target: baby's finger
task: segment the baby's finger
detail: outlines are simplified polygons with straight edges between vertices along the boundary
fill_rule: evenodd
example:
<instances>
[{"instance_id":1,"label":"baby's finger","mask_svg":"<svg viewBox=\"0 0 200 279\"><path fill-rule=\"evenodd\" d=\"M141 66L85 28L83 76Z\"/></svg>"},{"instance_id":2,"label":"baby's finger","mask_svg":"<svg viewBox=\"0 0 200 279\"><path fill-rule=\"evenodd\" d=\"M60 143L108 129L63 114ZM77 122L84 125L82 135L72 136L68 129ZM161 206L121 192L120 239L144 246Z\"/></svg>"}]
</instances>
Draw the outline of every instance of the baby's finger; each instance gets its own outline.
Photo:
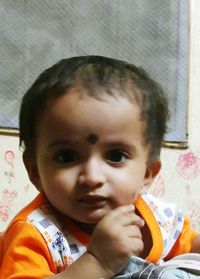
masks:
<instances>
[{"instance_id":1,"label":"baby's finger","mask_svg":"<svg viewBox=\"0 0 200 279\"><path fill-rule=\"evenodd\" d=\"M111 211L107 216L111 218L117 218L119 216L133 213L135 212L135 208L133 204L128 204L130 205L126 205L120 206Z\"/></svg>"},{"instance_id":2,"label":"baby's finger","mask_svg":"<svg viewBox=\"0 0 200 279\"><path fill-rule=\"evenodd\" d=\"M127 236L131 238L135 238L142 239L142 235L140 230L138 226L136 225L133 225L126 227L126 231L125 232Z\"/></svg>"},{"instance_id":3,"label":"baby's finger","mask_svg":"<svg viewBox=\"0 0 200 279\"><path fill-rule=\"evenodd\" d=\"M117 217L116 216L116 220L120 225L124 226L137 225L139 227L143 227L144 225L144 220L139 216L134 213L131 214L121 215Z\"/></svg>"},{"instance_id":4,"label":"baby's finger","mask_svg":"<svg viewBox=\"0 0 200 279\"><path fill-rule=\"evenodd\" d=\"M131 248L131 255L134 256L139 256L143 250L144 248L144 244L142 240L142 239L137 238L135 239L134 240L134 245L132 245L132 241L133 243L132 239L130 239L129 244Z\"/></svg>"},{"instance_id":5,"label":"baby's finger","mask_svg":"<svg viewBox=\"0 0 200 279\"><path fill-rule=\"evenodd\" d=\"M144 226L144 220L139 216L135 214L135 207L131 204L129 205L121 206L112 211L108 216L108 217L113 219L114 220L119 224L123 226L127 226L133 224L133 225L137 225L140 227Z\"/></svg>"}]
</instances>

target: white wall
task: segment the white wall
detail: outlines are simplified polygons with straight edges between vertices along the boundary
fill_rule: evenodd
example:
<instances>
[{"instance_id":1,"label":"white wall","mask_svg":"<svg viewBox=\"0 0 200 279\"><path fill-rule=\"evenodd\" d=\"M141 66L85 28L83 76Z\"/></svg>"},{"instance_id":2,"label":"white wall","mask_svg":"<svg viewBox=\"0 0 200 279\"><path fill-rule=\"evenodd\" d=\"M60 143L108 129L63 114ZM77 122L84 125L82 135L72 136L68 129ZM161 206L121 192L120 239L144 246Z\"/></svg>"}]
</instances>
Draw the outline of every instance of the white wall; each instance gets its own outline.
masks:
<instances>
[{"instance_id":1,"label":"white wall","mask_svg":"<svg viewBox=\"0 0 200 279\"><path fill-rule=\"evenodd\" d=\"M177 150L163 149L162 153L163 167L161 174L163 186L158 186L159 184L155 187L155 193L158 187L164 188L164 195L168 200L173 200L179 204L191 218L194 226L200 228L200 139L199 141L200 135L200 0L190 0L190 35L190 64L189 87L189 111L188 120L189 142L189 148L185 150Z\"/></svg>"},{"instance_id":2,"label":"white wall","mask_svg":"<svg viewBox=\"0 0 200 279\"><path fill-rule=\"evenodd\" d=\"M190 42L190 62L189 93L189 142L191 146L199 151L200 149L200 143L199 139L200 135L200 0L190 0L191 4L191 27L190 31L191 35Z\"/></svg>"}]
</instances>

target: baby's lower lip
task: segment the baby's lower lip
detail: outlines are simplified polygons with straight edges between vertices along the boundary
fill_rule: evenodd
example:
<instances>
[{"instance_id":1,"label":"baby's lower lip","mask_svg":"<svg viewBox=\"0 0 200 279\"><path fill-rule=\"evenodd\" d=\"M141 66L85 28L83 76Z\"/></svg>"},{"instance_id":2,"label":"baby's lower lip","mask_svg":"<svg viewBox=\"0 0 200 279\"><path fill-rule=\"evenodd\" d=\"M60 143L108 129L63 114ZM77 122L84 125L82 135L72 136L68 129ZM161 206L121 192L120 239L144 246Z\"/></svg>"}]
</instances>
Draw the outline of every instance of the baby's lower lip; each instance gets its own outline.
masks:
<instances>
[{"instance_id":1,"label":"baby's lower lip","mask_svg":"<svg viewBox=\"0 0 200 279\"><path fill-rule=\"evenodd\" d=\"M103 206L107 201L108 200L104 197L98 196L84 196L86 197L82 197L79 201L81 204L87 207L97 207L95 208Z\"/></svg>"}]
</instances>

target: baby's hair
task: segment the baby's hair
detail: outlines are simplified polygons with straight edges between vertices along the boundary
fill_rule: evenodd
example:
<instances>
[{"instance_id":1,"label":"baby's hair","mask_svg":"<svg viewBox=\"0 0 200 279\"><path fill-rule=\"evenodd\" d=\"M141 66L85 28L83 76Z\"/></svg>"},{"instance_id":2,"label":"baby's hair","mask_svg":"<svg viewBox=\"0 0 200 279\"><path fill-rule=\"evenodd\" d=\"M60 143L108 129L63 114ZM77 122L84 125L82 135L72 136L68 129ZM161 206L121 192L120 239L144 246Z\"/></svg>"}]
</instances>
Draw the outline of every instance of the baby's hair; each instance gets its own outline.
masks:
<instances>
[{"instance_id":1,"label":"baby's hair","mask_svg":"<svg viewBox=\"0 0 200 279\"><path fill-rule=\"evenodd\" d=\"M50 100L56 99L68 93L73 88L78 88L81 94L87 94L101 100L106 93L114 97L122 96L139 105L141 110L141 120L145 122L144 142L149 145L149 161L154 161L159 157L161 144L166 130L168 115L168 107L167 100L160 86L154 80L153 81L143 69L123 61L106 57L92 55L90 56L81 56L64 59L42 72L24 96L22 100L19 123L20 135L20 146L29 152L33 152L35 146L35 140L37 136L37 127L44 111Z\"/></svg>"}]
</instances>

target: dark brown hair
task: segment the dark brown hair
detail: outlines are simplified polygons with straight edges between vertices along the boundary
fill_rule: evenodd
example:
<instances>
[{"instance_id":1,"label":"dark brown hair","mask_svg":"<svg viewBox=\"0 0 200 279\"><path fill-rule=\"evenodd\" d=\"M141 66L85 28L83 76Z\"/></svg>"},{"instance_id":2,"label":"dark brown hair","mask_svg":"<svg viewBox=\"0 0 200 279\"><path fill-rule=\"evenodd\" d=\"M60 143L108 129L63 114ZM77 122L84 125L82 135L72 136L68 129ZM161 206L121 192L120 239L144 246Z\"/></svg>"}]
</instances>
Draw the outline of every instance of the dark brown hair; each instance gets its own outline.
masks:
<instances>
[{"instance_id":1,"label":"dark brown hair","mask_svg":"<svg viewBox=\"0 0 200 279\"><path fill-rule=\"evenodd\" d=\"M144 70L126 62L119 60L101 56L93 56L81 56L64 59L42 72L24 96L22 100L19 125L20 125L20 146L31 153L34 149L34 145L37 132L37 126L47 105L50 100L55 99L69 92L70 88L75 87L78 85L86 89L84 92L97 98L101 98L101 92L112 95L121 95L137 102L141 109L141 118L145 123L145 127L144 135L145 143L149 145L149 161L156 160L160 153L161 142L166 131L166 125L168 117L168 109L167 100L160 86L153 80L149 76Z\"/></svg>"}]
</instances>

